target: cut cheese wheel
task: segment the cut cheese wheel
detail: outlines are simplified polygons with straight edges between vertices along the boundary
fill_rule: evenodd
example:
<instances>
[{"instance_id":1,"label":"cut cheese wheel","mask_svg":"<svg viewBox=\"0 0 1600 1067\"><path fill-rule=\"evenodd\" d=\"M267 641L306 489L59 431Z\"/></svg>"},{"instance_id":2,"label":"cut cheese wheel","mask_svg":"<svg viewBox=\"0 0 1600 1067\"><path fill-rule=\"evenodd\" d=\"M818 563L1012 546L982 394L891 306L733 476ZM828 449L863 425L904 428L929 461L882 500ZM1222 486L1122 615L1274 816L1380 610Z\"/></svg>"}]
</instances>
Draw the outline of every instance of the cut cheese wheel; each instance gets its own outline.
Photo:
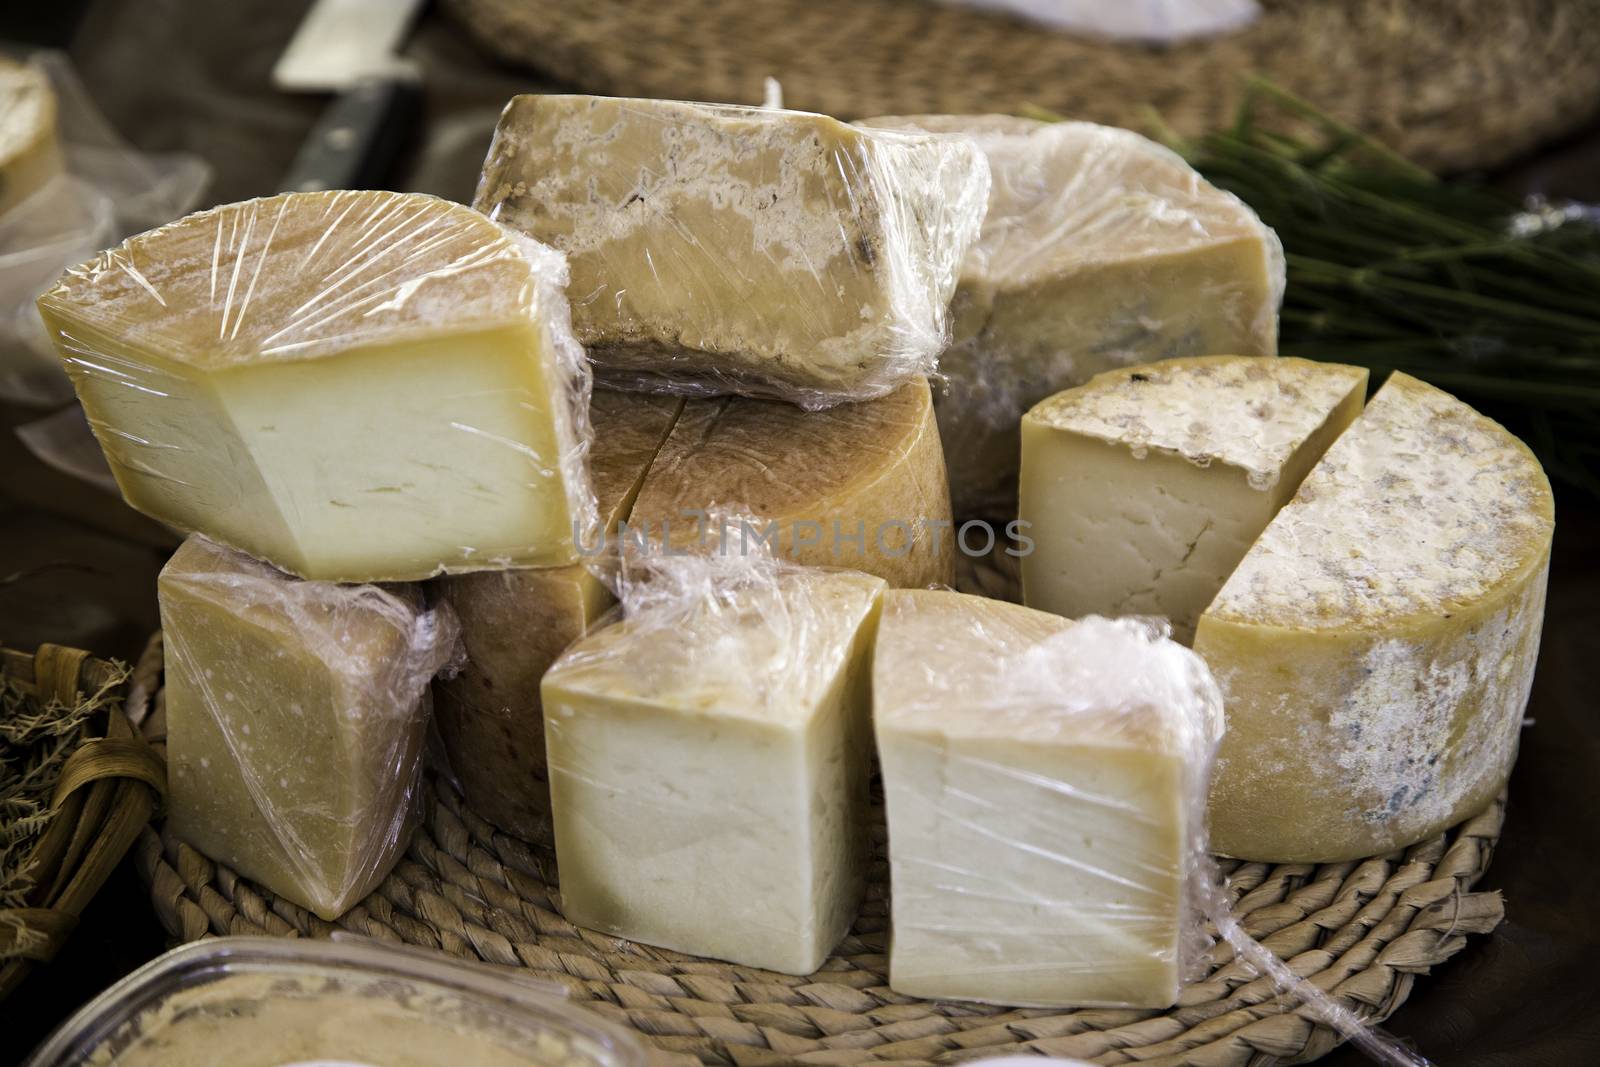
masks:
<instances>
[{"instance_id":1,"label":"cut cheese wheel","mask_svg":"<svg viewBox=\"0 0 1600 1067\"><path fill-rule=\"evenodd\" d=\"M814 972L847 929L864 887L868 793L870 649L883 581L865 575L788 567L767 576L754 570L739 584L689 585L686 597L639 611L580 640L545 676L543 690L562 911L576 925L689 953L797 974Z\"/></svg>"},{"instance_id":2,"label":"cut cheese wheel","mask_svg":"<svg viewBox=\"0 0 1600 1067\"><path fill-rule=\"evenodd\" d=\"M436 717L451 764L473 811L524 840L548 842L550 831L544 733L539 687L544 673L569 644L581 637L615 601L608 589L583 562L556 567L481 572L443 577L432 583L432 591L452 605L460 623L467 661L455 677L435 683ZM590 411L594 435L590 464L603 527L610 532L628 516L649 465L671 429L684 402L678 398L596 390Z\"/></svg>"},{"instance_id":3,"label":"cut cheese wheel","mask_svg":"<svg viewBox=\"0 0 1600 1067\"><path fill-rule=\"evenodd\" d=\"M1335 438L1360 412L1367 380L1366 369L1287 358L1207 356L1164 361L1129 370L1108 371L1038 404L1024 417L1020 515L1036 547L1020 561L1025 604L1066 616L1158 615L1170 619L1176 639L1191 642L1198 619L1261 532Z\"/></svg>"},{"instance_id":4,"label":"cut cheese wheel","mask_svg":"<svg viewBox=\"0 0 1600 1067\"><path fill-rule=\"evenodd\" d=\"M992 175L989 206L980 238L967 253L952 310L954 340L939 362L950 386L937 405L957 514L1010 514L1016 497L1019 419L1034 403L1105 370L1173 357L1219 353L1272 356L1276 350L1277 309L1284 285L1283 255L1275 235L1237 198L1210 185L1173 152L1130 131L1080 122L1044 123L1006 116L921 116L869 120L865 124L970 137L987 157Z\"/></svg>"},{"instance_id":5,"label":"cut cheese wheel","mask_svg":"<svg viewBox=\"0 0 1600 1067\"><path fill-rule=\"evenodd\" d=\"M987 168L971 145L926 136L856 129L825 116L772 109L581 96L519 96L503 113L474 203L480 211L569 253L577 333L607 380L671 390L775 396L815 407L880 395L931 370L947 336L946 311L963 254L978 232L987 193Z\"/></svg>"},{"instance_id":6,"label":"cut cheese wheel","mask_svg":"<svg viewBox=\"0 0 1600 1067\"><path fill-rule=\"evenodd\" d=\"M159 586L164 651L170 825L178 836L204 854L330 921L361 899L386 876L409 843L426 731L428 682L455 648L456 631L447 613L425 612L416 587L347 586L295 579L243 554L191 536L162 570Z\"/></svg>"},{"instance_id":7,"label":"cut cheese wheel","mask_svg":"<svg viewBox=\"0 0 1600 1067\"><path fill-rule=\"evenodd\" d=\"M628 525L631 530L685 549L703 543L756 551L755 542L766 538L778 555L807 565L843 567L878 575L894 586L912 587L953 582L954 545L944 467L928 384L919 379L882 398L810 413L783 403L743 398L691 399L646 478ZM756 521L723 537L706 515L715 508L754 515Z\"/></svg>"},{"instance_id":8,"label":"cut cheese wheel","mask_svg":"<svg viewBox=\"0 0 1600 1067\"><path fill-rule=\"evenodd\" d=\"M595 507L582 460L589 378L569 328L561 256L458 205L423 195L380 192L292 193L213 209L136 237L65 274L39 305L124 496L134 507L183 530L199 531L304 577L345 581L413 579L444 572L574 561L574 531L592 527Z\"/></svg>"},{"instance_id":9,"label":"cut cheese wheel","mask_svg":"<svg viewBox=\"0 0 1600 1067\"><path fill-rule=\"evenodd\" d=\"M1212 846L1228 855L1264 861L1335 861L1381 853L1429 837L1485 806L1505 783L1514 758L1539 644L1553 524L1549 482L1529 449L1498 425L1433 387L1396 372L1304 481L1294 499L1279 512L1201 618L1194 646L1212 667L1227 698L1227 732L1220 747L1211 803Z\"/></svg>"},{"instance_id":10,"label":"cut cheese wheel","mask_svg":"<svg viewBox=\"0 0 1600 1067\"><path fill-rule=\"evenodd\" d=\"M1199 659L1171 642L1152 638L1134 623L1093 619L1075 623L1023 607L949 591L891 591L885 598L874 660L874 718L887 807L892 917L889 984L904 995L1034 1006L1079 1005L1165 1007L1177 998L1186 957L1202 945L1188 927L1188 894L1195 860L1203 851L1205 777L1220 722L1220 698Z\"/></svg>"},{"instance_id":11,"label":"cut cheese wheel","mask_svg":"<svg viewBox=\"0 0 1600 1067\"><path fill-rule=\"evenodd\" d=\"M57 133L57 112L56 97L47 77L39 68L0 57L0 216L10 210L64 169Z\"/></svg>"}]
</instances>

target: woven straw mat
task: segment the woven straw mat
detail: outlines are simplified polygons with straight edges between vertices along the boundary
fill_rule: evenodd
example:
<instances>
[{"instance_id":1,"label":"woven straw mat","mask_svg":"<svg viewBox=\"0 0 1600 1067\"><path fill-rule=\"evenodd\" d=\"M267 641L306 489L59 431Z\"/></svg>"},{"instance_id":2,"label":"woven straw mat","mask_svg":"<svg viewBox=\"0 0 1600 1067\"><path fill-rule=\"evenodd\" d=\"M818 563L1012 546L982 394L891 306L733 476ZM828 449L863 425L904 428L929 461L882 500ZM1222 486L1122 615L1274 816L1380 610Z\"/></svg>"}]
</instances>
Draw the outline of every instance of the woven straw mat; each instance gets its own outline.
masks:
<instances>
[{"instance_id":1,"label":"woven straw mat","mask_svg":"<svg viewBox=\"0 0 1600 1067\"><path fill-rule=\"evenodd\" d=\"M883 114L1015 112L1033 105L1075 118L1145 130L1153 107L1178 133L1191 137L1232 122L1247 73L1263 75L1428 167L1451 172L1502 163L1583 123L1600 104L1600 0L1265 0L1263 17L1235 34L1162 48L1068 36L988 12L947 7L925 0L447 0L445 5L489 53L596 94L760 104L766 75L781 80L786 106L852 118Z\"/></svg>"},{"instance_id":2,"label":"woven straw mat","mask_svg":"<svg viewBox=\"0 0 1600 1067\"><path fill-rule=\"evenodd\" d=\"M160 920L178 942L229 934L325 937L339 929L513 968L566 987L573 999L640 1032L673 1064L940 1064L1015 1051L1077 1057L1099 1064L1141 1063L1173 1067L1257 1067L1314 1060L1340 1044L1338 1035L1303 1014L1222 944L1212 950L1207 977L1186 987L1179 1005L1167 1011L1026 1009L921 1000L891 991L886 980L887 891L882 820L877 818L867 900L853 929L821 971L807 978L784 975L639 945L575 927L561 917L551 842L520 841L475 816L449 784L429 773L425 781L425 819L406 856L375 892L333 924L326 922L210 860L161 829L147 828L133 851ZM1483 813L1408 849L1363 860L1327 865L1222 862L1236 911L1245 930L1359 1016L1381 1022L1406 1001L1415 980L1462 949L1469 935L1490 933L1504 917L1499 893L1471 891L1488 865L1505 813L1503 796ZM159 634L135 670L134 692L154 694L147 707L129 710L155 739L163 732ZM1005 595L1015 590L1014 566L970 565L959 581L966 591Z\"/></svg>"}]
</instances>

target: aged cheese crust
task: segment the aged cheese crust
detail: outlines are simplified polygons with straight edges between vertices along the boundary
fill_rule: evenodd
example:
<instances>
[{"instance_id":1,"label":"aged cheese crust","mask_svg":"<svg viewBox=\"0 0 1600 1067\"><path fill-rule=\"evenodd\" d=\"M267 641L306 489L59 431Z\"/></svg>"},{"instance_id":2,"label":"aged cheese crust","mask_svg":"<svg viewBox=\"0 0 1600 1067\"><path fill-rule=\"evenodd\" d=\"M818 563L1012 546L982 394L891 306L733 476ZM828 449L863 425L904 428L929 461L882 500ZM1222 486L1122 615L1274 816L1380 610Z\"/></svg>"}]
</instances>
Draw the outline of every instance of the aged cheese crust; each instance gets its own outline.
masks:
<instances>
[{"instance_id":1,"label":"aged cheese crust","mask_svg":"<svg viewBox=\"0 0 1600 1067\"><path fill-rule=\"evenodd\" d=\"M1332 447L1264 533L1200 621L1195 647L1208 661L1227 695L1228 730L1219 753L1211 806L1213 845L1225 854L1271 861L1333 861L1384 852L1436 833L1490 801L1510 772L1538 650L1553 524L1550 486L1532 453L1504 429L1437 389L1397 372L1347 433Z\"/></svg>"},{"instance_id":2,"label":"aged cheese crust","mask_svg":"<svg viewBox=\"0 0 1600 1067\"><path fill-rule=\"evenodd\" d=\"M1274 355L1284 267L1278 240L1240 200L1208 183L1173 152L1130 131L1077 122L1045 123L1005 116L918 116L868 120L863 124L972 138L989 161L992 176L988 211L980 237L968 252L952 307L953 341L939 362L951 385L937 402L957 514L1008 512L1016 496L1017 422L1034 403L1106 370L1176 357L1217 353Z\"/></svg>"},{"instance_id":3,"label":"aged cheese crust","mask_svg":"<svg viewBox=\"0 0 1600 1067\"><path fill-rule=\"evenodd\" d=\"M962 255L976 234L987 193L987 168L973 147L922 136L858 130L821 115L731 106L573 96L520 96L510 101L497 130L474 204L487 215L570 253L576 330L606 379L668 390L778 396L816 407L883 394L909 378L929 371L947 336L946 311Z\"/></svg>"},{"instance_id":4,"label":"aged cheese crust","mask_svg":"<svg viewBox=\"0 0 1600 1067\"><path fill-rule=\"evenodd\" d=\"M775 522L776 554L807 565L846 567L878 575L897 588L952 583L955 545L944 466L928 383L917 380L882 398L810 413L784 403L743 398L690 400L647 476L628 524L658 538L665 528L673 544L682 547L700 540L703 527L689 511L721 508L754 514L758 530Z\"/></svg>"}]
</instances>

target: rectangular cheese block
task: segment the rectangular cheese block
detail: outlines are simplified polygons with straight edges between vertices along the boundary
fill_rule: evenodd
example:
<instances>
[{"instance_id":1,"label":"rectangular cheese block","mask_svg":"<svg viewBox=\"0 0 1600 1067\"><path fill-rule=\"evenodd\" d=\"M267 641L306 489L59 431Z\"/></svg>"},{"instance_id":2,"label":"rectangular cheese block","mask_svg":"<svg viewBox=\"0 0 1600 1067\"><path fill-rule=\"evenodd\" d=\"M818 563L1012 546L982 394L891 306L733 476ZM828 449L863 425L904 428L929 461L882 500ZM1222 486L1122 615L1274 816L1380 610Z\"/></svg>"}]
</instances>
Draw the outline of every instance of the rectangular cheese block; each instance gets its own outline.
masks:
<instances>
[{"instance_id":1,"label":"rectangular cheese block","mask_svg":"<svg viewBox=\"0 0 1600 1067\"><path fill-rule=\"evenodd\" d=\"M1019 420L1035 403L1106 370L1175 357L1212 354L1273 355L1276 351L1277 311L1284 285L1284 260L1277 238L1240 199L1211 185L1172 151L1130 131L1082 122L1043 122L1006 116L927 116L867 120L863 126L930 131L970 139L984 152L993 176L982 234L966 254L952 307L953 339L939 364L950 385L938 401L956 514L1011 515L1016 497Z\"/></svg>"},{"instance_id":2,"label":"rectangular cheese block","mask_svg":"<svg viewBox=\"0 0 1600 1067\"><path fill-rule=\"evenodd\" d=\"M1025 604L1069 617L1155 615L1170 620L1176 640L1191 642L1200 616L1259 535L1326 449L1361 411L1367 378L1366 369L1290 358L1207 356L1178 359L1102 373L1086 384L1044 400L1024 417L1020 512L1035 549L1020 560Z\"/></svg>"},{"instance_id":3,"label":"rectangular cheese block","mask_svg":"<svg viewBox=\"0 0 1600 1067\"><path fill-rule=\"evenodd\" d=\"M435 682L435 714L450 763L472 811L524 840L548 843L551 835L540 680L567 646L583 635L615 600L587 561L555 567L492 571L443 577L430 583L430 593L450 603L459 621L467 660L457 675ZM596 390L589 413L595 436L589 462L603 528L610 532L628 516L646 472L685 403L679 398Z\"/></svg>"},{"instance_id":4,"label":"rectangular cheese block","mask_svg":"<svg viewBox=\"0 0 1600 1067\"><path fill-rule=\"evenodd\" d=\"M57 130L57 99L47 76L38 65L19 63L0 55L0 216L10 211L64 170Z\"/></svg>"},{"instance_id":5,"label":"rectangular cheese block","mask_svg":"<svg viewBox=\"0 0 1600 1067\"><path fill-rule=\"evenodd\" d=\"M455 647L456 628L449 614L425 611L415 587L346 586L296 579L244 555L196 536L187 539L160 574L159 597L164 640L170 823L177 836L218 862L330 921L361 899L388 873L409 842L427 718L427 685Z\"/></svg>"},{"instance_id":6,"label":"rectangular cheese block","mask_svg":"<svg viewBox=\"0 0 1600 1067\"><path fill-rule=\"evenodd\" d=\"M1192 653L1131 623L1095 619L1077 623L1000 601L944 591L891 591L885 598L873 669L874 718L887 807L891 892L890 986L908 996L1042 1007L1097 1006L1164 1008L1176 1001L1186 963L1203 944L1191 901L1203 846L1205 780L1220 721L1220 698L1204 667Z\"/></svg>"},{"instance_id":7,"label":"rectangular cheese block","mask_svg":"<svg viewBox=\"0 0 1600 1067\"><path fill-rule=\"evenodd\" d=\"M562 912L579 926L670 949L793 974L813 973L846 932L864 889L869 751L869 655L883 581L851 572L747 567L741 580L719 583L691 562L681 594L668 594L578 641L545 676L543 691Z\"/></svg>"},{"instance_id":8,"label":"rectangular cheese block","mask_svg":"<svg viewBox=\"0 0 1600 1067\"><path fill-rule=\"evenodd\" d=\"M485 214L569 253L577 334L607 380L668 390L776 396L813 407L878 395L931 370L947 336L946 311L963 254L978 232L988 191L987 166L972 145L915 134L855 129L826 116L781 110L656 100L569 96L518 96L510 102L500 120L474 203Z\"/></svg>"},{"instance_id":9,"label":"rectangular cheese block","mask_svg":"<svg viewBox=\"0 0 1600 1067\"><path fill-rule=\"evenodd\" d=\"M569 328L561 257L461 206L415 193L295 193L212 209L137 237L64 275L39 305L123 494L134 507L177 528L205 534L303 577L341 581L421 579L438 573L575 561L574 531L591 528L595 509L583 462L588 374Z\"/></svg>"},{"instance_id":10,"label":"rectangular cheese block","mask_svg":"<svg viewBox=\"0 0 1600 1067\"><path fill-rule=\"evenodd\" d=\"M1515 759L1538 655L1554 525L1552 487L1532 452L1505 429L1439 389L1395 372L1263 532L1200 619L1194 647L1211 666L1227 697L1228 730L1219 751L1210 815L1214 848L1230 856L1276 862L1340 861L1384 853L1429 838L1482 811L1505 785Z\"/></svg>"},{"instance_id":11,"label":"rectangular cheese block","mask_svg":"<svg viewBox=\"0 0 1600 1067\"><path fill-rule=\"evenodd\" d=\"M759 538L777 555L805 565L843 567L877 575L896 588L954 583L955 545L944 466L930 388L925 380L916 380L883 397L811 412L781 402L734 397L690 400L645 479L628 524L631 534L666 542L678 550L720 544L724 540L709 515L714 509L737 509L751 524L730 530L729 550L760 552Z\"/></svg>"}]
</instances>

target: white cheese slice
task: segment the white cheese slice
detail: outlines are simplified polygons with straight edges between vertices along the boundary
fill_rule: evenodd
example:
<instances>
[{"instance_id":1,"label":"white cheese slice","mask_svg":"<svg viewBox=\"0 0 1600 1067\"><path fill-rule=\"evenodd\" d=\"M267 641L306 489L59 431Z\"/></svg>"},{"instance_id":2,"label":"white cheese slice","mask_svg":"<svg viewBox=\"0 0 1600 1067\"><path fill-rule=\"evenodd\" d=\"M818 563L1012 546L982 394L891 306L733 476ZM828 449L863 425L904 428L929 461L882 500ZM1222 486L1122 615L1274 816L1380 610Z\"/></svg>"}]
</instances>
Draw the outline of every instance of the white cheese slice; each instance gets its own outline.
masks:
<instances>
[{"instance_id":1,"label":"white cheese slice","mask_svg":"<svg viewBox=\"0 0 1600 1067\"><path fill-rule=\"evenodd\" d=\"M442 577L429 583L431 593L450 603L459 621L467 660L458 673L435 683L435 715L450 763L472 811L526 841L548 842L551 832L540 680L561 653L593 626L615 601L608 588L585 562L554 567L488 571ZM589 461L603 529L611 533L629 515L648 468L684 406L679 398L596 390L589 412L594 438Z\"/></svg>"},{"instance_id":2,"label":"white cheese slice","mask_svg":"<svg viewBox=\"0 0 1600 1067\"><path fill-rule=\"evenodd\" d=\"M883 397L810 412L782 402L735 397L690 400L645 479L628 524L633 534L662 539L683 550L720 541L707 516L716 509L736 508L752 517L749 528L730 532L741 545L752 546L758 538L769 539L774 554L806 565L850 568L877 575L898 588L953 583L955 546L944 465L928 383L918 379Z\"/></svg>"},{"instance_id":3,"label":"white cheese slice","mask_svg":"<svg viewBox=\"0 0 1600 1067\"><path fill-rule=\"evenodd\" d=\"M450 615L424 611L416 587L347 586L295 579L243 554L195 536L185 541L160 574L159 597L164 641L170 824L177 836L229 868L330 921L361 899L387 875L410 841L426 729L428 681L453 653L457 631Z\"/></svg>"},{"instance_id":4,"label":"white cheese slice","mask_svg":"<svg viewBox=\"0 0 1600 1067\"><path fill-rule=\"evenodd\" d=\"M416 193L332 192L289 194L212 209L138 236L72 271L40 299L40 308L125 498L136 508L182 530L198 531L304 577L344 581L415 579L442 572L573 562L575 529L593 524L594 503L582 459L589 378L569 329L560 254L504 230L465 207Z\"/></svg>"},{"instance_id":5,"label":"white cheese slice","mask_svg":"<svg viewBox=\"0 0 1600 1067\"><path fill-rule=\"evenodd\" d=\"M562 913L577 925L688 953L795 974L813 973L847 930L865 885L870 652L882 580L850 572L786 568L772 577L708 589L677 605L642 610L577 642L547 673L542 686Z\"/></svg>"},{"instance_id":6,"label":"white cheese slice","mask_svg":"<svg viewBox=\"0 0 1600 1067\"><path fill-rule=\"evenodd\" d=\"M1197 657L1171 642L1142 635L1134 623L1092 619L1076 623L1027 608L953 592L892 590L885 597L873 668L874 718L887 806L892 914L890 985L904 995L1028 1006L1166 1007L1176 1000L1187 955L1197 947L1190 893L1203 847L1205 778L1221 717L1217 692Z\"/></svg>"},{"instance_id":7,"label":"white cheese slice","mask_svg":"<svg viewBox=\"0 0 1600 1067\"><path fill-rule=\"evenodd\" d=\"M42 70L34 66L15 62L0 56L0 216L11 210L64 168L57 132L57 107L55 93Z\"/></svg>"},{"instance_id":8,"label":"white cheese slice","mask_svg":"<svg viewBox=\"0 0 1600 1067\"><path fill-rule=\"evenodd\" d=\"M1201 618L1194 646L1212 667L1226 695L1228 728L1219 753L1210 814L1214 848L1225 854L1264 861L1337 861L1385 852L1437 833L1486 805L1505 783L1512 765L1537 656L1553 527L1553 499L1545 474L1526 446L1493 422L1439 390L1397 372L1306 478L1293 500L1280 511Z\"/></svg>"},{"instance_id":9,"label":"white cheese slice","mask_svg":"<svg viewBox=\"0 0 1600 1067\"><path fill-rule=\"evenodd\" d=\"M825 116L774 109L586 96L518 96L506 107L487 160L474 205L492 217L569 253L576 329L606 380L661 389L774 396L816 407L883 394L931 369L948 335L946 313L963 254L978 232L987 194L987 167L972 145L915 134L863 131Z\"/></svg>"},{"instance_id":10,"label":"white cheese slice","mask_svg":"<svg viewBox=\"0 0 1600 1067\"><path fill-rule=\"evenodd\" d=\"M1035 549L1020 560L1025 604L1062 615L1156 615L1170 619L1176 639L1191 642L1199 616L1315 462L1361 410L1367 378L1366 369L1287 358L1208 356L1165 361L1129 370L1108 371L1038 404L1024 417L1020 512Z\"/></svg>"},{"instance_id":11,"label":"white cheese slice","mask_svg":"<svg viewBox=\"0 0 1600 1067\"><path fill-rule=\"evenodd\" d=\"M1019 419L1034 403L1109 369L1180 356L1213 354L1272 355L1276 352L1277 310L1284 284L1284 262L1278 239L1241 200L1211 185L1173 152L1130 131L1081 122L1052 123L992 115L868 119L865 125L963 135L983 150L992 172L989 205L980 237L967 253L953 307L953 341L939 361L950 385L937 404L957 515L1011 513L1016 497Z\"/></svg>"}]
</instances>

